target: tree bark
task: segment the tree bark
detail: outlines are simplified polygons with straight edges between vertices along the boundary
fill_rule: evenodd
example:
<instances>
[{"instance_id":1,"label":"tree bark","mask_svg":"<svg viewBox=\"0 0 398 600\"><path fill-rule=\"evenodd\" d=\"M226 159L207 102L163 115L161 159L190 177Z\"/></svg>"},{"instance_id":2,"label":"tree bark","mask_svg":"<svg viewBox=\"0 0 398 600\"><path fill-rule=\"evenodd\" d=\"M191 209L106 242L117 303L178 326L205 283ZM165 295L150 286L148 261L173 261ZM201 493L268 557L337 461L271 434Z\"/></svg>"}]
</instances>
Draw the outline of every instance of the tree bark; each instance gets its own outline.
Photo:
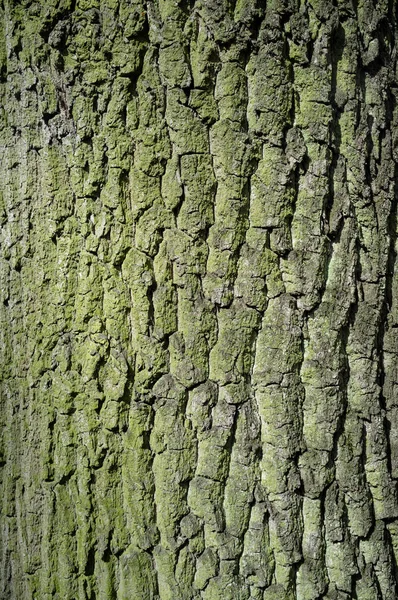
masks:
<instances>
[{"instance_id":1,"label":"tree bark","mask_svg":"<svg viewBox=\"0 0 398 600\"><path fill-rule=\"evenodd\" d=\"M398 336L398 280L395 270L397 238L397 2L382 0L3 0L0 11L0 224L1 449L0 454L0 597L4 600L344 600L395 600L398 596Z\"/></svg>"}]
</instances>

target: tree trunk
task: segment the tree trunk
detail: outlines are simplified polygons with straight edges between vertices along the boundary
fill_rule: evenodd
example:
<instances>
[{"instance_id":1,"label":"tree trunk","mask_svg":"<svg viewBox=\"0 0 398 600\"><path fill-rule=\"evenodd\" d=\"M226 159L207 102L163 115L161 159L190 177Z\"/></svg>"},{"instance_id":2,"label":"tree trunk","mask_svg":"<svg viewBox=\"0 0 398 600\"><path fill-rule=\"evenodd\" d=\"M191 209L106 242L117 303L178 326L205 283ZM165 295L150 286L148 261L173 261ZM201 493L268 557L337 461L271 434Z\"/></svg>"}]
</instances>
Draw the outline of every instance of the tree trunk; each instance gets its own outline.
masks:
<instances>
[{"instance_id":1,"label":"tree trunk","mask_svg":"<svg viewBox=\"0 0 398 600\"><path fill-rule=\"evenodd\" d=\"M4 0L1 4L0 249L1 431L0 596L2 600L320 600L395 600L398 596L398 277L395 272L397 236L397 2L389 0Z\"/></svg>"}]
</instances>

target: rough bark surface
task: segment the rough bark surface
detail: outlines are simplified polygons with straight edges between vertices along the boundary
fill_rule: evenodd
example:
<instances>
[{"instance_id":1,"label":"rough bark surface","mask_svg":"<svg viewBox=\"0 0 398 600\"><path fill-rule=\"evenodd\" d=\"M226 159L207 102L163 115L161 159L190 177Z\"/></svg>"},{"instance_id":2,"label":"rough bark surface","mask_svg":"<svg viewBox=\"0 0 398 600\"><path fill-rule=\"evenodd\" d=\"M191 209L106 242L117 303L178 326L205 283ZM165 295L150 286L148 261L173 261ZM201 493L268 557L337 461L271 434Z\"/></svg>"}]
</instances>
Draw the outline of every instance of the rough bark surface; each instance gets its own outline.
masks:
<instances>
[{"instance_id":1,"label":"rough bark surface","mask_svg":"<svg viewBox=\"0 0 398 600\"><path fill-rule=\"evenodd\" d=\"M393 600L397 598L398 520L398 277L395 273L397 234L397 3L393 0L148 0L2 0L0 11L0 247L1 441L0 467L0 597L4 600L309 600L324 599Z\"/></svg>"}]
</instances>

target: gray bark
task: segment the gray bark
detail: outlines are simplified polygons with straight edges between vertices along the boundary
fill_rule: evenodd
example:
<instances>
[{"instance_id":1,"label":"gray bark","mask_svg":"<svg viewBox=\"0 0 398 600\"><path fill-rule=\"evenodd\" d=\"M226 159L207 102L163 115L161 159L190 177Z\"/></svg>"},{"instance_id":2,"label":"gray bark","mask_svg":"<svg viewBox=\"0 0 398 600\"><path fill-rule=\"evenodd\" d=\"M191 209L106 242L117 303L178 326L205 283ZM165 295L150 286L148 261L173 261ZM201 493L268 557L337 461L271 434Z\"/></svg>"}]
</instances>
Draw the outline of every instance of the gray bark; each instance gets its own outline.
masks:
<instances>
[{"instance_id":1,"label":"gray bark","mask_svg":"<svg viewBox=\"0 0 398 600\"><path fill-rule=\"evenodd\" d=\"M5 0L0 4L0 387L0 597L4 600L344 600L393 600L397 598L398 494L398 282L395 270L397 235L397 3L392 0L256 0L49 0L45 2Z\"/></svg>"}]
</instances>

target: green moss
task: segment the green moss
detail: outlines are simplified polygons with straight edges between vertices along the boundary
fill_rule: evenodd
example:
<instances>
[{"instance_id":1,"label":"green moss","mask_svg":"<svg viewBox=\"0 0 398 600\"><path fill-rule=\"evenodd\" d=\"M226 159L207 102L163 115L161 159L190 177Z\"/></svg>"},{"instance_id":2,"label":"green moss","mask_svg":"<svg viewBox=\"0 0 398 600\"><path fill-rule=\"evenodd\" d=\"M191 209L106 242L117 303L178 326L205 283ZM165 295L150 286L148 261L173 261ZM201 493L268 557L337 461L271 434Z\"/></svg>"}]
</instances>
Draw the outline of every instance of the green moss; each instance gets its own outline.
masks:
<instances>
[{"instance_id":1,"label":"green moss","mask_svg":"<svg viewBox=\"0 0 398 600\"><path fill-rule=\"evenodd\" d=\"M218 571L219 561L216 553L211 548L207 548L198 558L196 562L196 571L195 575L194 586L196 589L203 590L210 579L216 576Z\"/></svg>"},{"instance_id":2,"label":"green moss","mask_svg":"<svg viewBox=\"0 0 398 600\"><path fill-rule=\"evenodd\" d=\"M290 600L292 596L290 596L282 585L281 585L276 584L272 585L264 591L264 600Z\"/></svg>"},{"instance_id":3,"label":"green moss","mask_svg":"<svg viewBox=\"0 0 398 600\"><path fill-rule=\"evenodd\" d=\"M119 595L122 600L128 600L133 597L139 600L149 600L155 596L157 590L156 579L153 568L153 561L151 556L145 552L139 552L133 546L124 553L121 561L120 576L120 582Z\"/></svg>"},{"instance_id":4,"label":"green moss","mask_svg":"<svg viewBox=\"0 0 398 600\"><path fill-rule=\"evenodd\" d=\"M166 121L169 127L169 131L170 139L177 153L181 155L191 153L204 153L208 152L209 147L207 130L205 126L192 110L186 104L186 97L183 91L174 88L169 90L166 112Z\"/></svg>"},{"instance_id":5,"label":"green moss","mask_svg":"<svg viewBox=\"0 0 398 600\"><path fill-rule=\"evenodd\" d=\"M219 326L217 343L211 351L210 356L210 378L213 380L222 384L234 383L238 383L241 377L250 372L252 365L252 344L254 331L259 327L260 321L258 313L253 309L252 310L237 302L230 308L224 309L219 313L218 324Z\"/></svg>"},{"instance_id":6,"label":"green moss","mask_svg":"<svg viewBox=\"0 0 398 600\"><path fill-rule=\"evenodd\" d=\"M134 598L145 600L340 598L389 598L394 590L396 441L394 435L395 275L386 268L393 243L394 143L390 133L397 123L389 91L394 90L393 22L386 38L386 2L373 8L361 3L356 16L347 3L312 2L300 8L293 1L195 3L131 0L50 2L19 2L0 11L1 144L0 179L0 344L2 351L0 408L2 513L0 542L2 594L8 598ZM388 322L383 322L388 295Z\"/></svg>"},{"instance_id":7,"label":"green moss","mask_svg":"<svg viewBox=\"0 0 398 600\"><path fill-rule=\"evenodd\" d=\"M236 576L220 575L215 578L211 579L202 594L202 598L205 600L249 600L249 588L242 583Z\"/></svg>"},{"instance_id":8,"label":"green moss","mask_svg":"<svg viewBox=\"0 0 398 600\"><path fill-rule=\"evenodd\" d=\"M182 88L188 88L191 83L191 76L189 67L186 61L186 55L183 44L178 41L174 41L174 43L169 43L162 48L159 53L159 66L160 72L168 86L178 86ZM175 38L181 37L181 33L178 29L173 31Z\"/></svg>"},{"instance_id":9,"label":"green moss","mask_svg":"<svg viewBox=\"0 0 398 600\"><path fill-rule=\"evenodd\" d=\"M214 198L216 185L212 166L212 162L209 157L200 155L186 155L181 157L180 164L180 172L181 182L184 187L184 198L179 211L177 220L177 224L180 229L194 235L207 229L214 222L213 210Z\"/></svg>"}]
</instances>

